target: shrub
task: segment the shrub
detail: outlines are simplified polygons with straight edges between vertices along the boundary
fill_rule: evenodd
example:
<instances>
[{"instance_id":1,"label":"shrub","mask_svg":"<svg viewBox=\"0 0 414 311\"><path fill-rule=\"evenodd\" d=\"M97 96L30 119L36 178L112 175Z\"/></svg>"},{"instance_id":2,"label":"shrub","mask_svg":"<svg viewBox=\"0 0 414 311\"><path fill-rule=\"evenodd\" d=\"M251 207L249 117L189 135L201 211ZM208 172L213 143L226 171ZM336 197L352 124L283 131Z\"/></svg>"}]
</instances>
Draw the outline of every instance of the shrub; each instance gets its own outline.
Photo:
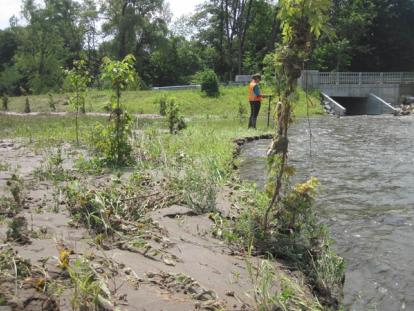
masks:
<instances>
[{"instance_id":1,"label":"shrub","mask_svg":"<svg viewBox=\"0 0 414 311\"><path fill-rule=\"evenodd\" d=\"M99 123L96 125L92 141L95 149L102 158L103 161L108 165L120 165L129 164L132 159L131 154L132 148L129 142L129 138L131 135L132 118L127 112L123 112L118 115L111 115L110 122L105 126ZM116 117L116 123L114 120Z\"/></svg>"},{"instance_id":2,"label":"shrub","mask_svg":"<svg viewBox=\"0 0 414 311\"><path fill-rule=\"evenodd\" d=\"M24 202L25 201L24 194L24 186L23 181L20 177L15 174L14 174L9 178L11 179L7 180L6 185L8 189L12 195L14 201L18 208L23 208Z\"/></svg>"},{"instance_id":3,"label":"shrub","mask_svg":"<svg viewBox=\"0 0 414 311\"><path fill-rule=\"evenodd\" d=\"M211 96L211 97L219 95L219 83L218 78L216 74L213 70L204 70L200 75L201 87L201 91L206 93L207 96Z\"/></svg>"},{"instance_id":4,"label":"shrub","mask_svg":"<svg viewBox=\"0 0 414 311\"><path fill-rule=\"evenodd\" d=\"M238 108L238 116L240 124L243 123L246 117L247 113L246 104L239 101Z\"/></svg>"},{"instance_id":5,"label":"shrub","mask_svg":"<svg viewBox=\"0 0 414 311\"><path fill-rule=\"evenodd\" d=\"M49 106L52 112L55 112L56 110L55 102L52 94L50 93L48 94L49 100Z\"/></svg>"},{"instance_id":6,"label":"shrub","mask_svg":"<svg viewBox=\"0 0 414 311\"><path fill-rule=\"evenodd\" d=\"M26 97L24 112L25 113L30 113L31 111L30 106L29 97Z\"/></svg>"},{"instance_id":7,"label":"shrub","mask_svg":"<svg viewBox=\"0 0 414 311\"><path fill-rule=\"evenodd\" d=\"M28 228L28 224L26 218L23 216L17 216L12 219L8 225L8 229L6 233L6 241L11 242L16 242L22 244L26 244L30 243L29 233Z\"/></svg>"},{"instance_id":8,"label":"shrub","mask_svg":"<svg viewBox=\"0 0 414 311\"><path fill-rule=\"evenodd\" d=\"M164 94L154 103L159 105L159 113L161 116L165 116L166 115L167 105L167 101L168 99L166 95Z\"/></svg>"},{"instance_id":9,"label":"shrub","mask_svg":"<svg viewBox=\"0 0 414 311\"><path fill-rule=\"evenodd\" d=\"M2 107L3 111L7 111L8 109L8 98L7 94L4 94L2 100Z\"/></svg>"},{"instance_id":10,"label":"shrub","mask_svg":"<svg viewBox=\"0 0 414 311\"><path fill-rule=\"evenodd\" d=\"M191 208L196 214L204 214L217 211L216 210L217 186L211 177L206 177L198 175L193 172L193 174L190 173L185 182L186 185L184 191L185 195L184 196L187 206Z\"/></svg>"},{"instance_id":11,"label":"shrub","mask_svg":"<svg viewBox=\"0 0 414 311\"><path fill-rule=\"evenodd\" d=\"M64 161L62 152L62 148L59 144L56 149L48 154L46 158L42 162L41 166L35 169L34 174L40 181L50 180L51 181L64 181L70 178L67 171L64 169L63 164Z\"/></svg>"},{"instance_id":12,"label":"shrub","mask_svg":"<svg viewBox=\"0 0 414 311\"><path fill-rule=\"evenodd\" d=\"M290 262L294 267L304 272L314 287L323 297L329 305L335 306L341 299L341 290L344 281L345 265L344 260L335 254L331 247L332 243L327 228L318 222L316 213L315 200L318 182L316 178L312 178L304 183L286 187L284 197L277 203L275 212L271 214L271 220L268 228L264 227L265 212L270 199L265 193L258 193L252 192L247 198L247 207L242 213L235 226L235 231L248 246L250 242L260 254L267 253Z\"/></svg>"},{"instance_id":13,"label":"shrub","mask_svg":"<svg viewBox=\"0 0 414 311\"><path fill-rule=\"evenodd\" d=\"M176 104L175 99L172 99L168 100L167 98L166 103L166 113L168 122L169 130L171 134L175 134L184 129L187 127L184 118L180 113L180 109L178 104Z\"/></svg>"},{"instance_id":14,"label":"shrub","mask_svg":"<svg viewBox=\"0 0 414 311\"><path fill-rule=\"evenodd\" d=\"M24 208L25 199L24 186L23 181L20 177L14 174L6 181L6 189L10 192L11 196L0 197L0 215L5 215L8 217L12 217L16 215L20 211Z\"/></svg>"}]
</instances>

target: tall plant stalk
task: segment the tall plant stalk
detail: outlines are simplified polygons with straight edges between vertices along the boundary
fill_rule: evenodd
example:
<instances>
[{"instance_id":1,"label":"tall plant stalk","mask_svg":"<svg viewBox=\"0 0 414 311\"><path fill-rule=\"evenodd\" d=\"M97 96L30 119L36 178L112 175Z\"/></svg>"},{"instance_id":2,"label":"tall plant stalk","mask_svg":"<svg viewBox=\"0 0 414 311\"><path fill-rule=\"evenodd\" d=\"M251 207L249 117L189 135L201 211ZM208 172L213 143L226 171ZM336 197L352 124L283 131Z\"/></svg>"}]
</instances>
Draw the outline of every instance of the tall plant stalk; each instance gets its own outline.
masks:
<instances>
[{"instance_id":1,"label":"tall plant stalk","mask_svg":"<svg viewBox=\"0 0 414 311\"><path fill-rule=\"evenodd\" d=\"M277 87L280 98L276 114L277 120L277 128L269 150L268 155L270 166L270 176L272 184L274 184L270 202L264 216L264 229L268 231L270 214L273 213L276 218L278 213L277 207L282 199L283 180L286 174L286 169L288 157L288 149L289 145L288 132L292 117L292 96L295 92L297 87L297 82L301 74L301 70L308 59L312 46L312 41L318 38L327 19L327 15L330 5L330 0L279 0L280 10L278 16L281 22L283 37L282 44L277 47L274 60L278 79Z\"/></svg>"},{"instance_id":2,"label":"tall plant stalk","mask_svg":"<svg viewBox=\"0 0 414 311\"><path fill-rule=\"evenodd\" d=\"M75 111L75 119L76 141L77 145L79 145L79 112L84 106L86 95L86 90L91 79L85 65L85 61L81 60L77 61L74 61L74 67L70 70L66 70L66 75L72 90L76 94L71 97L69 101L70 105L74 107Z\"/></svg>"},{"instance_id":3,"label":"tall plant stalk","mask_svg":"<svg viewBox=\"0 0 414 311\"><path fill-rule=\"evenodd\" d=\"M117 86L116 93L117 99L117 103L115 115L116 121L115 119L116 125L116 134L117 154L117 162L120 163L122 155L121 156L120 139L120 132L121 112L120 101L121 93L120 88L121 87Z\"/></svg>"}]
</instances>

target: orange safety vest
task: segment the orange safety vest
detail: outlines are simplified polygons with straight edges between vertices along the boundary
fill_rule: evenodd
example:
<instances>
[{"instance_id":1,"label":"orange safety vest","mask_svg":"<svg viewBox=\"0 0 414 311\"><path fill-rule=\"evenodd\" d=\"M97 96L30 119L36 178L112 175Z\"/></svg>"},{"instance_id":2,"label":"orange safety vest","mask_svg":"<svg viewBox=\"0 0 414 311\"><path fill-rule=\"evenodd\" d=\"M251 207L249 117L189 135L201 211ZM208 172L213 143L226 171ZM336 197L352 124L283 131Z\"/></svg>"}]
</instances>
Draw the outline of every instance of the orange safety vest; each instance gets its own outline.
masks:
<instances>
[{"instance_id":1,"label":"orange safety vest","mask_svg":"<svg viewBox=\"0 0 414 311\"><path fill-rule=\"evenodd\" d=\"M258 84L253 80L252 80L249 85L249 102L258 101L260 102L262 100L262 96L256 96L256 94L254 92L254 87Z\"/></svg>"}]
</instances>

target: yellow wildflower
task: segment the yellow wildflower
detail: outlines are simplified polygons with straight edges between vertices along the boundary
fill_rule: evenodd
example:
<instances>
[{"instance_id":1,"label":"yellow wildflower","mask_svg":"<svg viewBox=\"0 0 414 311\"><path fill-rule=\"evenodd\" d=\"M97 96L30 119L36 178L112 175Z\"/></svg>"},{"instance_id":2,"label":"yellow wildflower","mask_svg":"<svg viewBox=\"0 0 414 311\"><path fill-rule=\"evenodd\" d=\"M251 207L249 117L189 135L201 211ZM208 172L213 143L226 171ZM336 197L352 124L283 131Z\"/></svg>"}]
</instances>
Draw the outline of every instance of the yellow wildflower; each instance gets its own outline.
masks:
<instances>
[{"instance_id":1,"label":"yellow wildflower","mask_svg":"<svg viewBox=\"0 0 414 311\"><path fill-rule=\"evenodd\" d=\"M59 262L58 267L59 267L64 270L66 270L69 266L69 260L70 252L69 250L65 248L61 248L59 252Z\"/></svg>"},{"instance_id":2,"label":"yellow wildflower","mask_svg":"<svg viewBox=\"0 0 414 311\"><path fill-rule=\"evenodd\" d=\"M312 193L315 192L316 188L319 184L319 180L317 178L313 177L311 177L307 182L300 184L296 184L294 188L295 191L301 194L306 194L310 192Z\"/></svg>"}]
</instances>

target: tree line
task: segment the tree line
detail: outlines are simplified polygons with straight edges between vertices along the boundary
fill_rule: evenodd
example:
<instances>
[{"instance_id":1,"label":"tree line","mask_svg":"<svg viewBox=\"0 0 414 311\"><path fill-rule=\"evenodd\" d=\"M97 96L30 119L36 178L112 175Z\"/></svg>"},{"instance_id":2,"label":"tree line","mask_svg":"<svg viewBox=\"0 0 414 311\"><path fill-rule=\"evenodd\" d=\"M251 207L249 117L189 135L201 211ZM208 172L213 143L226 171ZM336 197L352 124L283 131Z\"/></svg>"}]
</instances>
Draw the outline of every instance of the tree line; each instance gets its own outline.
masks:
<instances>
[{"instance_id":1,"label":"tree line","mask_svg":"<svg viewBox=\"0 0 414 311\"><path fill-rule=\"evenodd\" d=\"M279 9L277 1L267 0L207 0L196 8L194 13L173 21L168 4L163 0L39 0L21 0L21 20L11 16L9 28L0 31L0 92L16 96L27 91L34 94L63 90L65 86L65 69L72 69L75 61L84 59L91 77L90 86L106 87L99 77L102 58L122 59L131 53L135 58L134 68L139 75L139 87L185 84L196 81L199 72L208 69L214 70L222 81L232 81L236 74L249 74L263 70L264 59L274 51L282 36L277 15ZM326 27L331 30L324 33L314 44L315 48L303 68L330 71L413 71L414 65L414 0L333 0Z\"/></svg>"}]
</instances>

